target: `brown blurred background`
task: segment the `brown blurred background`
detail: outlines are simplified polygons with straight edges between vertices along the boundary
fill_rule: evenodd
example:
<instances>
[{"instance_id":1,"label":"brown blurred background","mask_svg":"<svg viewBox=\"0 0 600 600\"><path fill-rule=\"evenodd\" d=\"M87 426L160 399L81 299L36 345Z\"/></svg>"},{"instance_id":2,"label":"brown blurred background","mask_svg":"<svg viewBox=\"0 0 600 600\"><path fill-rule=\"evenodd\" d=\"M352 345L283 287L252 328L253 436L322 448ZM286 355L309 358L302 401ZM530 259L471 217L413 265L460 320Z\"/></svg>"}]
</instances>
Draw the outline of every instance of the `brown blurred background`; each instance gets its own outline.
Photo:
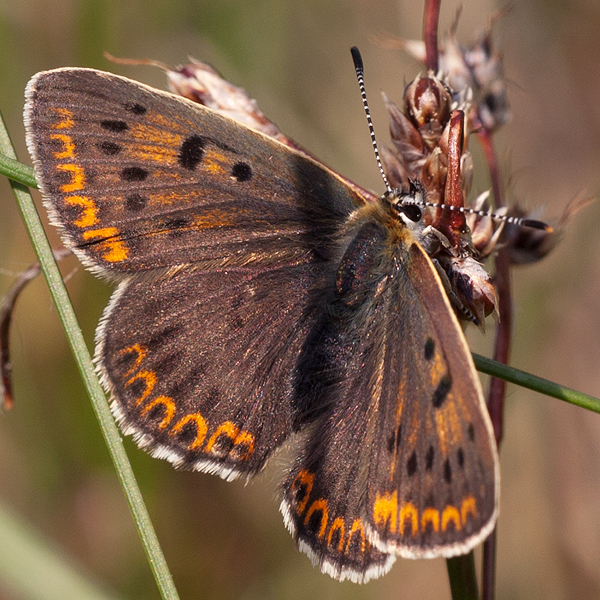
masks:
<instances>
[{"instance_id":1,"label":"brown blurred background","mask_svg":"<svg viewBox=\"0 0 600 600\"><path fill-rule=\"evenodd\" d=\"M175 65L186 61L188 54L211 63L228 79L246 88L281 129L341 173L374 190L381 191L349 52L351 44L363 51L372 111L380 140L387 140L387 121L379 90L400 102L404 85L420 68L400 52L381 49L371 41L382 32L408 38L421 37L422 2L265 0L251 3L234 0L4 0L0 5L0 104L22 161L28 162L21 116L24 86L34 72L61 66L87 66L110 70L164 88L164 76L158 69L112 65L101 56L104 51L123 57L155 59ZM44 283L40 278L24 292L11 332L17 407L0 417L0 507L9 508L71 558L81 571L117 596L138 599L159 597L92 412ZM336 582L312 568L307 557L297 552L278 511L277 488L285 461L276 458L264 474L246 486L206 475L174 471L167 463L151 459L126 440L128 450L182 598L256 599L355 598L449 599L445 561L398 561L389 575L363 586ZM515 387L509 387L502 459L502 485L497 586L499 599L600 599L600 416ZM600 4L594 0L555 1L515 0L510 14L496 25L495 41L503 49L514 120L495 137L510 197L554 222L576 194L600 194ZM600 397L600 207L597 202L572 219L562 244L542 263L514 270L516 320L512 365ZM33 259L33 253L6 181L0 181L0 294ZM70 259L61 266L91 349L95 326L111 291ZM488 15L500 6L491 1L465 0L457 37L466 43L485 27ZM474 194L490 186L475 139L469 144L477 160ZM473 349L488 355L494 335L492 322L486 336L470 331ZM443 0L441 30L448 29L457 4ZM0 576L0 599L21 598ZM54 230L47 230L55 246L60 245Z\"/></svg>"}]
</instances>

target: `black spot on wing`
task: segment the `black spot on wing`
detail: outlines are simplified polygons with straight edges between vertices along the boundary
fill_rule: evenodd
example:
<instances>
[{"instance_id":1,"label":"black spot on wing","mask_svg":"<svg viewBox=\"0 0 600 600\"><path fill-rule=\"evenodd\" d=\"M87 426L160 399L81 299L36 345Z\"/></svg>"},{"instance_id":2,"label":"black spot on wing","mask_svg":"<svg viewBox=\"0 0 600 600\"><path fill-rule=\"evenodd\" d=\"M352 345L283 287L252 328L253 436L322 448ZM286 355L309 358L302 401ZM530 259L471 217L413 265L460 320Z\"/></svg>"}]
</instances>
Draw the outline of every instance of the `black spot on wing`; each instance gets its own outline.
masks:
<instances>
[{"instance_id":1,"label":"black spot on wing","mask_svg":"<svg viewBox=\"0 0 600 600\"><path fill-rule=\"evenodd\" d=\"M125 131L129 129L129 125L125 121L121 120L101 120L100 124L102 128L113 133L120 133Z\"/></svg>"},{"instance_id":2,"label":"black spot on wing","mask_svg":"<svg viewBox=\"0 0 600 600\"><path fill-rule=\"evenodd\" d=\"M111 142L105 141L97 145L102 153L108 156L113 156L118 154L122 151L122 146L118 144Z\"/></svg>"},{"instance_id":3,"label":"black spot on wing","mask_svg":"<svg viewBox=\"0 0 600 600\"><path fill-rule=\"evenodd\" d=\"M446 483L450 484L452 480L452 471L449 458L447 458L444 463L444 479Z\"/></svg>"},{"instance_id":4,"label":"black spot on wing","mask_svg":"<svg viewBox=\"0 0 600 600\"><path fill-rule=\"evenodd\" d=\"M185 230L193 225L193 221L191 218L183 216L173 216L166 219L164 223L166 229L172 237L179 237L185 234Z\"/></svg>"},{"instance_id":5,"label":"black spot on wing","mask_svg":"<svg viewBox=\"0 0 600 600\"><path fill-rule=\"evenodd\" d=\"M433 447L434 446L429 446L429 447L426 454L426 470L431 470L433 466L434 456L435 458L435 451Z\"/></svg>"},{"instance_id":6,"label":"black spot on wing","mask_svg":"<svg viewBox=\"0 0 600 600\"><path fill-rule=\"evenodd\" d=\"M121 179L128 182L139 182L144 181L148 177L149 173L147 170L140 167L124 167L121 172Z\"/></svg>"},{"instance_id":7,"label":"black spot on wing","mask_svg":"<svg viewBox=\"0 0 600 600\"><path fill-rule=\"evenodd\" d=\"M391 453L395 451L399 447L401 440L402 428L401 423L394 432L392 432L388 438L387 443L388 441L388 451Z\"/></svg>"},{"instance_id":8,"label":"black spot on wing","mask_svg":"<svg viewBox=\"0 0 600 600\"><path fill-rule=\"evenodd\" d=\"M410 476L414 475L418 468L416 451L413 450L413 451L410 457L407 462L407 474Z\"/></svg>"},{"instance_id":9,"label":"black spot on wing","mask_svg":"<svg viewBox=\"0 0 600 600\"><path fill-rule=\"evenodd\" d=\"M432 401L434 408L440 408L444 402L448 394L451 389L452 383L451 377L447 373L440 381L436 389L433 394Z\"/></svg>"},{"instance_id":10,"label":"black spot on wing","mask_svg":"<svg viewBox=\"0 0 600 600\"><path fill-rule=\"evenodd\" d=\"M125 201L125 206L126 210L133 212L138 212L145 208L148 202L148 198L137 193L135 193L128 196Z\"/></svg>"},{"instance_id":11,"label":"black spot on wing","mask_svg":"<svg viewBox=\"0 0 600 600\"><path fill-rule=\"evenodd\" d=\"M186 170L193 171L202 160L206 143L205 138L197 135L192 135L185 139L181 146L178 157L179 164Z\"/></svg>"},{"instance_id":12,"label":"black spot on wing","mask_svg":"<svg viewBox=\"0 0 600 600\"><path fill-rule=\"evenodd\" d=\"M232 171L232 177L239 182L244 182L250 180L252 177L252 168L246 163L242 162L238 162L233 166Z\"/></svg>"},{"instance_id":13,"label":"black spot on wing","mask_svg":"<svg viewBox=\"0 0 600 600\"><path fill-rule=\"evenodd\" d=\"M195 440L198 432L197 429L197 425L191 421L187 423L177 432L175 434L171 433L171 435L175 435L179 442L184 445L187 446Z\"/></svg>"},{"instance_id":14,"label":"black spot on wing","mask_svg":"<svg viewBox=\"0 0 600 600\"><path fill-rule=\"evenodd\" d=\"M467 431L468 431L469 440L473 442L475 439L475 429L473 424L471 423L469 423Z\"/></svg>"},{"instance_id":15,"label":"black spot on wing","mask_svg":"<svg viewBox=\"0 0 600 600\"><path fill-rule=\"evenodd\" d=\"M431 338L427 338L424 350L424 355L426 360L428 361L432 359L434 355L435 347L435 343L433 339Z\"/></svg>"},{"instance_id":16,"label":"black spot on wing","mask_svg":"<svg viewBox=\"0 0 600 600\"><path fill-rule=\"evenodd\" d=\"M124 104L124 108L129 112L136 115L142 115L146 113L148 109L144 106L138 103L129 102Z\"/></svg>"}]
</instances>

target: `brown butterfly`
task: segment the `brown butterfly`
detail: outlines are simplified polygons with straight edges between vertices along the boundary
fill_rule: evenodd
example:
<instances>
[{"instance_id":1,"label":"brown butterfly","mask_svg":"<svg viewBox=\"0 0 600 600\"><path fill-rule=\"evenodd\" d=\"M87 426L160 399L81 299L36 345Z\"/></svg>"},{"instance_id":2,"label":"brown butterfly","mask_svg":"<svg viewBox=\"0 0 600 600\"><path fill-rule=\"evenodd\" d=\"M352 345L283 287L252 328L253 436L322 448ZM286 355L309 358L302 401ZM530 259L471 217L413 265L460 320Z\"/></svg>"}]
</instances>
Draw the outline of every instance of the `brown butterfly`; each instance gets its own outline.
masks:
<instances>
[{"instance_id":1,"label":"brown butterfly","mask_svg":"<svg viewBox=\"0 0 600 600\"><path fill-rule=\"evenodd\" d=\"M334 578L364 582L387 571L397 555L415 558L466 554L489 534L497 517L499 478L498 456L479 381L468 348L437 271L427 253L429 240L424 218L425 189L418 181L399 189L391 189L375 201L310 157L199 105L118 76L94 70L69 68L37 74L28 85L25 113L28 146L52 223L59 227L65 244L95 273L119 284L97 329L96 361L120 427L153 455L181 467L217 474L226 479L254 475L295 430L298 453L282 488L284 518L302 550Z\"/></svg>"}]
</instances>

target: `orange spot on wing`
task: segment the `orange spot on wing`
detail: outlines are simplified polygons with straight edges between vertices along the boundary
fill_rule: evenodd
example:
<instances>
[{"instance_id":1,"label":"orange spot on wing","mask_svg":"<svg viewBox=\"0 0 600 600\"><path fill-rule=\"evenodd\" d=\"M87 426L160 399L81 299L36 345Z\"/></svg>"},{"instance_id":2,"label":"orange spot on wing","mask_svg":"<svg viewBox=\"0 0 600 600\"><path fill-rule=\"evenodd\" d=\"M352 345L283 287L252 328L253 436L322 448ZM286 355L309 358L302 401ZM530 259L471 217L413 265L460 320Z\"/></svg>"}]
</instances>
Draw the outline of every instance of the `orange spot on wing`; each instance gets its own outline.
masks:
<instances>
[{"instance_id":1,"label":"orange spot on wing","mask_svg":"<svg viewBox=\"0 0 600 600\"><path fill-rule=\"evenodd\" d=\"M442 531L446 531L446 530L451 521L454 523L456 532L462 530L461 521L459 512L456 507L451 505L447 505L442 514L442 520L441 525Z\"/></svg>"},{"instance_id":2,"label":"orange spot on wing","mask_svg":"<svg viewBox=\"0 0 600 600\"><path fill-rule=\"evenodd\" d=\"M169 118L156 112L149 112L145 119L145 123L153 123L157 131L161 131L165 129L172 132L178 131L182 135L186 134L193 129L195 124L189 123L182 125L179 122Z\"/></svg>"},{"instance_id":3,"label":"orange spot on wing","mask_svg":"<svg viewBox=\"0 0 600 600\"><path fill-rule=\"evenodd\" d=\"M418 439L421 434L422 429L422 425L419 420L419 412L415 410L412 418L412 422L408 430L409 431L408 438L406 443L408 447L416 448L417 446ZM403 429L404 432L404 426Z\"/></svg>"},{"instance_id":4,"label":"orange spot on wing","mask_svg":"<svg viewBox=\"0 0 600 600\"><path fill-rule=\"evenodd\" d=\"M177 157L177 146L171 147L172 146L141 144L132 148L128 153L131 158L141 161L155 161L163 164L166 162L170 162Z\"/></svg>"},{"instance_id":5,"label":"orange spot on wing","mask_svg":"<svg viewBox=\"0 0 600 600\"><path fill-rule=\"evenodd\" d=\"M415 537L417 535L419 528L418 510L414 504L410 502L406 502L401 506L399 518L399 528L401 535L404 535L407 520L410 523L412 536Z\"/></svg>"},{"instance_id":6,"label":"orange spot on wing","mask_svg":"<svg viewBox=\"0 0 600 600\"><path fill-rule=\"evenodd\" d=\"M462 443L464 439L463 430L463 420L459 414L458 410L460 401L454 393L450 392L449 396L446 400L441 408L437 409L435 413L436 429L436 434L439 440L439 446L442 453L447 456L450 451L450 442L454 445L458 445ZM462 411L463 405L460 406Z\"/></svg>"},{"instance_id":7,"label":"orange spot on wing","mask_svg":"<svg viewBox=\"0 0 600 600\"><path fill-rule=\"evenodd\" d=\"M427 523L431 523L434 532L438 532L440 525L440 514L438 510L431 507L426 509L422 512L421 521L421 526L423 531L427 530L426 529Z\"/></svg>"},{"instance_id":8,"label":"orange spot on wing","mask_svg":"<svg viewBox=\"0 0 600 600\"><path fill-rule=\"evenodd\" d=\"M230 217L237 216L230 211L215 209L201 215L197 215L194 219L194 225L199 229L209 229L230 226L234 226L236 222Z\"/></svg>"},{"instance_id":9,"label":"orange spot on wing","mask_svg":"<svg viewBox=\"0 0 600 600\"><path fill-rule=\"evenodd\" d=\"M255 439L253 435L247 431L241 430L235 438L234 441L234 445L236 448L242 446L246 446L246 450L239 454L239 460L247 460L253 452L255 444Z\"/></svg>"},{"instance_id":10,"label":"orange spot on wing","mask_svg":"<svg viewBox=\"0 0 600 600\"><path fill-rule=\"evenodd\" d=\"M172 398L165 396L159 396L147 405L141 412L142 415L145 415L155 407L161 405L164 409L164 416L162 420L159 425L159 429L164 429L169 423L172 419L174 415L176 408L175 404Z\"/></svg>"},{"instance_id":11,"label":"orange spot on wing","mask_svg":"<svg viewBox=\"0 0 600 600\"><path fill-rule=\"evenodd\" d=\"M231 168L231 160L225 155L211 147L209 151L206 154L202 162L202 168L215 176L224 176L229 177Z\"/></svg>"},{"instance_id":12,"label":"orange spot on wing","mask_svg":"<svg viewBox=\"0 0 600 600\"><path fill-rule=\"evenodd\" d=\"M129 251L126 245L122 240L116 239L109 239L116 236L121 232L115 227L110 227L94 230L89 230L83 233L83 239L87 241L97 238L103 238L100 243L106 250L102 257L109 262L120 262L127 259L129 255Z\"/></svg>"},{"instance_id":13,"label":"orange spot on wing","mask_svg":"<svg viewBox=\"0 0 600 600\"><path fill-rule=\"evenodd\" d=\"M137 406L141 404L150 394L155 386L157 382L156 374L152 371L146 370L142 370L132 377L125 383L125 387L129 386L134 382L140 380L144 382L146 386L144 391L140 397L136 399L135 404Z\"/></svg>"},{"instance_id":14,"label":"orange spot on wing","mask_svg":"<svg viewBox=\"0 0 600 600\"><path fill-rule=\"evenodd\" d=\"M319 511L321 512L321 518L318 536L321 539L324 535L327 527L328 517L328 512L327 501L323 499L318 499L313 502L310 506L306 514L304 521L304 525L308 524L311 516L316 512Z\"/></svg>"},{"instance_id":15,"label":"orange spot on wing","mask_svg":"<svg viewBox=\"0 0 600 600\"><path fill-rule=\"evenodd\" d=\"M78 165L70 163L60 164L56 165L56 169L63 171L70 172L71 174L71 183L61 185L60 188L61 192L68 193L85 189L85 176L84 169Z\"/></svg>"},{"instance_id":16,"label":"orange spot on wing","mask_svg":"<svg viewBox=\"0 0 600 600\"><path fill-rule=\"evenodd\" d=\"M462 524L465 525L467 521L467 517L470 513L475 519L477 516L477 512L476 501L474 497L470 495L464 498L461 504L461 514Z\"/></svg>"},{"instance_id":17,"label":"orange spot on wing","mask_svg":"<svg viewBox=\"0 0 600 600\"><path fill-rule=\"evenodd\" d=\"M305 488L305 495L302 501L297 502L296 507L296 511L298 515L301 515L304 511L308 502L312 489L315 475L306 470L301 470L295 478L291 486L292 492L294 492L303 485Z\"/></svg>"},{"instance_id":18,"label":"orange spot on wing","mask_svg":"<svg viewBox=\"0 0 600 600\"><path fill-rule=\"evenodd\" d=\"M364 526L361 519L354 519L352 526L349 533L348 538L346 545L346 551L347 553L350 549L352 538L356 535L358 535L360 539L359 544L361 554L364 553L366 549L366 538L365 533Z\"/></svg>"},{"instance_id":19,"label":"orange spot on wing","mask_svg":"<svg viewBox=\"0 0 600 600\"><path fill-rule=\"evenodd\" d=\"M70 158L74 158L75 154L75 146L72 140L71 136L64 134L49 134L50 139L57 140L61 141L63 145L63 150L61 151L53 152L53 157L58 160Z\"/></svg>"},{"instance_id":20,"label":"orange spot on wing","mask_svg":"<svg viewBox=\"0 0 600 600\"><path fill-rule=\"evenodd\" d=\"M436 423L436 431L438 439L440 452L445 456L447 456L449 452L449 428L447 422L446 412L442 409L435 410L434 416Z\"/></svg>"},{"instance_id":21,"label":"orange spot on wing","mask_svg":"<svg viewBox=\"0 0 600 600\"><path fill-rule=\"evenodd\" d=\"M242 445L247 445L247 450L238 457L242 460L246 460L253 451L254 449L254 436L248 432L242 430L232 422L228 421L220 424L210 438L204 451L208 453L211 452L218 438L222 435L229 437L235 447Z\"/></svg>"},{"instance_id":22,"label":"orange spot on wing","mask_svg":"<svg viewBox=\"0 0 600 600\"><path fill-rule=\"evenodd\" d=\"M430 380L433 388L437 387L441 380L447 372L447 364L443 359L443 355L436 350L434 356L430 362L429 366L429 370ZM436 343L436 348L438 346Z\"/></svg>"},{"instance_id":23,"label":"orange spot on wing","mask_svg":"<svg viewBox=\"0 0 600 600\"><path fill-rule=\"evenodd\" d=\"M156 127L149 124L149 119L146 119L144 123L136 124L131 126L129 131L132 137L136 139L139 143L135 148L131 148L131 152L135 155L138 150L144 155L151 157L155 156L158 161L158 156L165 152L177 155L173 151L179 148L184 138L180 135L173 132L172 122L166 120L162 127Z\"/></svg>"},{"instance_id":24,"label":"orange spot on wing","mask_svg":"<svg viewBox=\"0 0 600 600\"><path fill-rule=\"evenodd\" d=\"M215 443L219 436L224 435L228 437L233 441L239 432L239 428L231 422L227 421L219 425L216 430L212 435L207 444L205 450L207 453L212 451Z\"/></svg>"},{"instance_id":25,"label":"orange spot on wing","mask_svg":"<svg viewBox=\"0 0 600 600\"><path fill-rule=\"evenodd\" d=\"M71 128L75 125L73 120L74 114L70 110L63 108L57 108L53 111L58 114L60 118L58 122L52 125L52 129L62 129Z\"/></svg>"},{"instance_id":26,"label":"orange spot on wing","mask_svg":"<svg viewBox=\"0 0 600 600\"><path fill-rule=\"evenodd\" d=\"M337 546L337 550L341 553L343 550L344 545L345 529L345 525L343 519L340 517L336 517L331 525L328 535L328 545L331 545L333 537L334 532L339 529L339 538Z\"/></svg>"},{"instance_id":27,"label":"orange spot on wing","mask_svg":"<svg viewBox=\"0 0 600 600\"><path fill-rule=\"evenodd\" d=\"M127 377L137 369L145 357L147 353L146 348L137 343L121 350L120 353L122 355L133 353L137 354L135 361L131 368L123 375L123 379Z\"/></svg>"},{"instance_id":28,"label":"orange spot on wing","mask_svg":"<svg viewBox=\"0 0 600 600\"><path fill-rule=\"evenodd\" d=\"M463 432L463 421L459 416L457 402L461 401L457 398L451 396L446 403L445 409L449 426L452 433L453 444L457 444L462 443L464 439Z\"/></svg>"},{"instance_id":29,"label":"orange spot on wing","mask_svg":"<svg viewBox=\"0 0 600 600\"><path fill-rule=\"evenodd\" d=\"M200 413L194 413L185 416L176 423L170 431L170 435L178 435L188 423L194 423L196 427L196 437L188 446L189 451L197 449L202 445L207 433L207 425L205 420Z\"/></svg>"},{"instance_id":30,"label":"orange spot on wing","mask_svg":"<svg viewBox=\"0 0 600 600\"><path fill-rule=\"evenodd\" d=\"M391 494L387 493L381 495L377 494L376 498L373 504L373 511L372 515L376 526L382 530L386 529L393 534L397 531L398 503L398 495L397 491Z\"/></svg>"},{"instance_id":31,"label":"orange spot on wing","mask_svg":"<svg viewBox=\"0 0 600 600\"><path fill-rule=\"evenodd\" d=\"M98 220L97 214L98 209L94 201L85 196L67 196L64 200L67 204L81 206L83 209L81 217L72 222L73 224L81 228L86 228L97 224Z\"/></svg>"}]
</instances>

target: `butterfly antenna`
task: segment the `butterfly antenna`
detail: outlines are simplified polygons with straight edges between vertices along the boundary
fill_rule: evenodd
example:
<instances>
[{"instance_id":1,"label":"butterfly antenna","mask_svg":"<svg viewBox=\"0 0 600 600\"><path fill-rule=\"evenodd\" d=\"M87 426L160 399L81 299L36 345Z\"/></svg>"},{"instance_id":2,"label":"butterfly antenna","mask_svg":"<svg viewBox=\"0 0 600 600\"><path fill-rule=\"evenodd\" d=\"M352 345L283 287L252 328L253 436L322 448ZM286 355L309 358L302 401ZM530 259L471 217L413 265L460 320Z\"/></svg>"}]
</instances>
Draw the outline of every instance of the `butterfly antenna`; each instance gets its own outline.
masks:
<instances>
[{"instance_id":1,"label":"butterfly antenna","mask_svg":"<svg viewBox=\"0 0 600 600\"><path fill-rule=\"evenodd\" d=\"M393 192L385 174L379 152L376 140L374 128L368 104L364 79L364 67L361 55L357 47L353 46L351 52L358 81L362 101L367 120L370 135L379 170L385 185L387 192Z\"/></svg>"},{"instance_id":2,"label":"butterfly antenna","mask_svg":"<svg viewBox=\"0 0 600 600\"><path fill-rule=\"evenodd\" d=\"M469 207L450 205L442 203L435 203L420 199L411 203L423 206L442 209L465 214L473 214L482 217L488 217L494 220L501 221L506 223L524 227L538 229L551 233L555 230L552 226L542 221L521 217L515 217L507 215L494 213L492 209L486 210L481 210ZM408 198L405 202L412 202Z\"/></svg>"},{"instance_id":3,"label":"butterfly antenna","mask_svg":"<svg viewBox=\"0 0 600 600\"><path fill-rule=\"evenodd\" d=\"M470 207L458 206L429 202L425 200L419 200L416 204L458 212L473 214L483 217L488 217L508 223L552 232L553 228L549 225L541 221L525 218L513 217L505 215L499 215L491 211L479 210ZM372 120L368 104L364 79L364 67L362 57L357 47L353 46L351 51L359 86L362 101L367 120L370 135L378 167L388 193L392 193L392 189L385 174L379 152Z\"/></svg>"}]
</instances>

